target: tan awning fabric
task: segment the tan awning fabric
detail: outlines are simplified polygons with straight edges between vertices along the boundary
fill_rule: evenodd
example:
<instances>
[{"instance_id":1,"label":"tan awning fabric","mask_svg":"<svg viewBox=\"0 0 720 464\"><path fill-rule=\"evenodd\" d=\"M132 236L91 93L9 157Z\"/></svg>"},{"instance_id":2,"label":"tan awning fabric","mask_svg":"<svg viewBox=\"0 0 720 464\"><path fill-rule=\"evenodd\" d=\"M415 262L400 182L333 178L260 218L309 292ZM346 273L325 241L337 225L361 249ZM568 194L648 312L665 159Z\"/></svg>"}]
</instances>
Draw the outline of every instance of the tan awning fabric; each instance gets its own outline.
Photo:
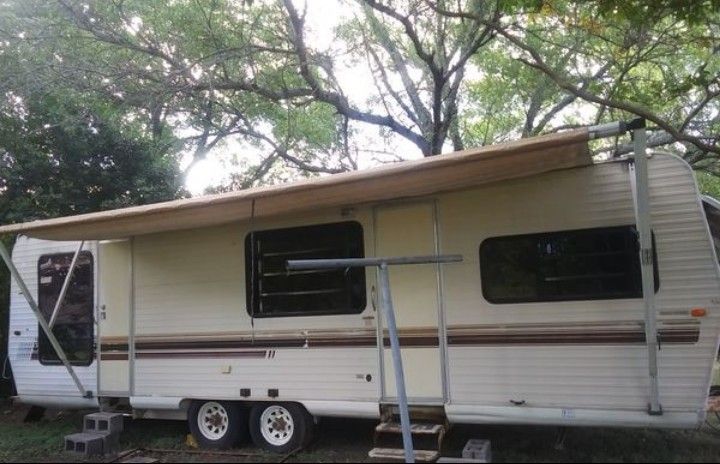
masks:
<instances>
[{"instance_id":1,"label":"tan awning fabric","mask_svg":"<svg viewBox=\"0 0 720 464\"><path fill-rule=\"evenodd\" d=\"M256 188L224 194L213 195L95 213L0 226L0 234L22 234L33 237L54 240L96 240L128 237L165 231L194 228L248 220L253 214L257 218L274 216L323 208L348 206L399 198L414 197L455 190L497 181L534 175L555 170L592 164L587 144L588 138L587 128L538 137L395 164L366 170L339 174L277 186Z\"/></svg>"}]
</instances>

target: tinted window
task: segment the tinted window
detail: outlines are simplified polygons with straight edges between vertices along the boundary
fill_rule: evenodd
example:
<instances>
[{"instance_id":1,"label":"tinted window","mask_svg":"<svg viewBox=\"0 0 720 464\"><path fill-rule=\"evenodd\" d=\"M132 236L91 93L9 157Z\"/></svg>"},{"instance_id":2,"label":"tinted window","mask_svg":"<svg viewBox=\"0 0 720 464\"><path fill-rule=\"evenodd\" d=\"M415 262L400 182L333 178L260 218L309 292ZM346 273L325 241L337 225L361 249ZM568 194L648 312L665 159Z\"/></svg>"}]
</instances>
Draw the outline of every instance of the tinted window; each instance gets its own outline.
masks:
<instances>
[{"instance_id":1,"label":"tinted window","mask_svg":"<svg viewBox=\"0 0 720 464\"><path fill-rule=\"evenodd\" d=\"M93 326L94 291L94 274L92 253L85 251L80 254L63 303L60 307L53 329L54 334L72 364L81 365L89 365L93 358L94 333ZM73 252L41 256L38 263L38 305L43 316L49 321L72 261ZM44 364L59 364L60 360L42 329L38 328L39 332L38 345L40 362Z\"/></svg>"},{"instance_id":2,"label":"tinted window","mask_svg":"<svg viewBox=\"0 0 720 464\"><path fill-rule=\"evenodd\" d=\"M360 313L366 306L365 268L355 268L335 270L318 270L286 271L287 260L299 259L364 258L363 232L361 225L356 222L338 223L252 232L245 239L247 304L248 312L255 317L304 316L308 315Z\"/></svg>"},{"instance_id":3,"label":"tinted window","mask_svg":"<svg viewBox=\"0 0 720 464\"><path fill-rule=\"evenodd\" d=\"M703 205L706 216L711 234L712 239L714 247L716 252L716 256L720 259L720 210L715 207L707 201L703 201Z\"/></svg>"},{"instance_id":4,"label":"tinted window","mask_svg":"<svg viewBox=\"0 0 720 464\"><path fill-rule=\"evenodd\" d=\"M637 233L634 226L566 231L491 238L484 241L480 248L480 261L483 295L491 303L505 303L628 298L642 298L642 284ZM657 260L655 255L655 287L658 288Z\"/></svg>"}]
</instances>

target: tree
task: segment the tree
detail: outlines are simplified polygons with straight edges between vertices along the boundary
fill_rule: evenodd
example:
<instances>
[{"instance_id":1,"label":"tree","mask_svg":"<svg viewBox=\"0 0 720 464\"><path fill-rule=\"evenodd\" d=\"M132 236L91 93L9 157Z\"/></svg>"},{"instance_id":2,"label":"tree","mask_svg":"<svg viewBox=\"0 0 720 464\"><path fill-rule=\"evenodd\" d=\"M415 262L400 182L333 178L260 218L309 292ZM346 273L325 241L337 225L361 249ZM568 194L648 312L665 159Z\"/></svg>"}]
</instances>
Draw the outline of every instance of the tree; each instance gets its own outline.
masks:
<instances>
[{"instance_id":1,"label":"tree","mask_svg":"<svg viewBox=\"0 0 720 464\"><path fill-rule=\"evenodd\" d=\"M594 114L591 120L577 121L585 124L638 116L647 119L655 132L650 139L650 146L669 145L678 142L681 153L697 168L719 172L716 166L720 149L718 142L720 131L720 58L719 51L720 3L714 0L701 2L681 2L670 0L659 2L586 2L551 0L540 2L540 8L519 8L511 21L496 22L493 26L498 38L511 53L513 62L535 71L537 75L565 94L565 99L586 102ZM438 2L428 1L436 11L449 17L479 21L485 21L471 11L445 8Z\"/></svg>"},{"instance_id":2,"label":"tree","mask_svg":"<svg viewBox=\"0 0 720 464\"><path fill-rule=\"evenodd\" d=\"M110 103L143 123L151 136L181 135L194 164L225 143L248 155L232 161L244 172L233 185L242 188L266 180L286 179L290 171L310 176L359 168L368 155L365 139L404 140L424 155L600 122L642 116L652 122L651 145L666 145L682 152L696 167L713 171L717 153L718 57L718 2L647 1L509 0L486 1L476 0L337 0L346 10L334 30L329 45L317 42L318 3L288 0L242 1L81 0L14 1L5 20L0 19L0 38L25 60L18 81L51 83ZM363 82L351 79L357 70L370 76ZM387 149L389 158L405 157L392 147Z\"/></svg>"},{"instance_id":3,"label":"tree","mask_svg":"<svg viewBox=\"0 0 720 464\"><path fill-rule=\"evenodd\" d=\"M192 153L191 166L228 138L241 140L242 149L259 153L258 172L266 173L278 162L296 167L304 173L337 172L355 168L355 162L344 141L349 129L345 121L339 120L330 106L313 101L307 88L290 90L303 81L293 67L294 51L284 48L289 44L282 5L258 2L251 7L232 1L201 2L197 1L167 3L158 1L77 2L61 0L56 2L33 1L14 4L13 14L2 28L11 45L29 55L23 75L41 75L41 80L112 102L145 123L147 132L156 138L171 130L184 132L184 150Z\"/></svg>"},{"instance_id":4,"label":"tree","mask_svg":"<svg viewBox=\"0 0 720 464\"><path fill-rule=\"evenodd\" d=\"M0 223L4 223L82 213L173 199L183 194L182 180L175 159L156 152L150 143L123 132L122 128L87 108L79 108L66 100L59 100L51 95L31 96L19 103L15 94L11 100L15 105L0 112Z\"/></svg>"},{"instance_id":5,"label":"tree","mask_svg":"<svg viewBox=\"0 0 720 464\"><path fill-rule=\"evenodd\" d=\"M352 59L365 59L373 69L377 91L365 101L355 101L335 72L336 58L323 50L314 49L307 40L306 15L289 0L282 2L141 2L137 1L91 2L60 0L56 3L33 1L16 4L13 15L2 28L9 43L34 50L28 72L49 81L101 96L133 108L145 119L152 134L162 134L164 123L181 121L196 131L187 140L197 162L229 136L265 152L254 172L266 173L278 159L307 173L334 172L357 168L357 158L362 146L352 150L348 141L362 124L378 127L382 135L396 134L414 144L424 155L439 154L450 137L456 150L464 146L457 129L458 103L467 65L472 56L492 39L489 29L476 22L448 20L417 0L406 1L395 8L374 0L344 4L359 16L341 28L338 41ZM476 11L495 21L501 13L496 4L488 3L488 7L477 6Z\"/></svg>"}]
</instances>

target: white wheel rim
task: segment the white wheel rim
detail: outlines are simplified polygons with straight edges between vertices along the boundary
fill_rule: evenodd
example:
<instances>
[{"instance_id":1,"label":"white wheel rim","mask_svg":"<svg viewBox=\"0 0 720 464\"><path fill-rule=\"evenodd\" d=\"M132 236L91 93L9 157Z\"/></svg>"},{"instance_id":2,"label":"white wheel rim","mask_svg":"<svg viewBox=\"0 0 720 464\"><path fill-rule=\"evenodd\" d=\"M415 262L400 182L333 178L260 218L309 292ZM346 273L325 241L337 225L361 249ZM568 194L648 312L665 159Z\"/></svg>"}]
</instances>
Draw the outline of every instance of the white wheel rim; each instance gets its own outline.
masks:
<instances>
[{"instance_id":1,"label":"white wheel rim","mask_svg":"<svg viewBox=\"0 0 720 464\"><path fill-rule=\"evenodd\" d=\"M294 434L294 422L290 413L284 408L280 406L270 406L263 411L260 420L260 427L263 438L269 443L274 446L282 446L288 443L292 438Z\"/></svg>"},{"instance_id":2,"label":"white wheel rim","mask_svg":"<svg viewBox=\"0 0 720 464\"><path fill-rule=\"evenodd\" d=\"M218 440L225 436L228 430L229 418L228 414L223 406L216 402L207 402L201 406L198 413L197 420L200 433L206 438L210 440Z\"/></svg>"}]
</instances>

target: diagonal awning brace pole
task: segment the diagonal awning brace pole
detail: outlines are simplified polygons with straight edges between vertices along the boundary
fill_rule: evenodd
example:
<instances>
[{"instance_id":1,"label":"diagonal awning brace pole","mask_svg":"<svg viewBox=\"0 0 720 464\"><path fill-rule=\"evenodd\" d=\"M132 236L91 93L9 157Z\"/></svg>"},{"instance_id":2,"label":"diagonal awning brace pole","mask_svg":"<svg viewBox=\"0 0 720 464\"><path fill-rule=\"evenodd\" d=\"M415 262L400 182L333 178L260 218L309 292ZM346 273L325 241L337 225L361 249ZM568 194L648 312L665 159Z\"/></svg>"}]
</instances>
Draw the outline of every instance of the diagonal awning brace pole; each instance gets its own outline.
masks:
<instances>
[{"instance_id":1,"label":"diagonal awning brace pole","mask_svg":"<svg viewBox=\"0 0 720 464\"><path fill-rule=\"evenodd\" d=\"M379 273L379 284L381 288L382 306L387 323L392 355L402 432L405 462L411 463L415 462L411 432L407 397L400 346L390 288L388 265L437 264L461 262L463 258L459 255L433 256L426 256L382 258L317 259L305 260L287 260L287 270L336 269L346 269L352 267L378 267Z\"/></svg>"},{"instance_id":2,"label":"diagonal awning brace pole","mask_svg":"<svg viewBox=\"0 0 720 464\"><path fill-rule=\"evenodd\" d=\"M0 255L7 266L13 278L18 285L28 304L34 313L43 331L46 335L51 345L70 375L76 386L83 397L91 397L92 393L85 390L80 380L69 362L65 353L49 326L48 323L42 315L32 295L14 264L8 251L2 242L0 242Z\"/></svg>"},{"instance_id":3,"label":"diagonal awning brace pole","mask_svg":"<svg viewBox=\"0 0 720 464\"><path fill-rule=\"evenodd\" d=\"M628 124L628 129L632 130L634 149L634 175L631 179L633 186L633 196L635 203L636 222L639 236L642 287L645 315L645 334L648 353L649 389L650 400L648 406L648 414L653 415L663 415L659 392L658 344L655 302L654 259L651 225L649 189L648 164L646 152L647 138L644 119L637 119Z\"/></svg>"},{"instance_id":4,"label":"diagonal awning brace pole","mask_svg":"<svg viewBox=\"0 0 720 464\"><path fill-rule=\"evenodd\" d=\"M48 324L51 330L53 328L69 287L76 265L85 241L81 241L74 255L65 279Z\"/></svg>"},{"instance_id":5,"label":"diagonal awning brace pole","mask_svg":"<svg viewBox=\"0 0 720 464\"><path fill-rule=\"evenodd\" d=\"M382 305L387 323L390 341L395 377L396 390L398 395L398 399L402 434L405 458L405 462L414 463L414 453L412 440L405 379L395 316L390 289L390 285L388 267L387 263L382 263L379 267L379 280L381 291Z\"/></svg>"}]
</instances>

